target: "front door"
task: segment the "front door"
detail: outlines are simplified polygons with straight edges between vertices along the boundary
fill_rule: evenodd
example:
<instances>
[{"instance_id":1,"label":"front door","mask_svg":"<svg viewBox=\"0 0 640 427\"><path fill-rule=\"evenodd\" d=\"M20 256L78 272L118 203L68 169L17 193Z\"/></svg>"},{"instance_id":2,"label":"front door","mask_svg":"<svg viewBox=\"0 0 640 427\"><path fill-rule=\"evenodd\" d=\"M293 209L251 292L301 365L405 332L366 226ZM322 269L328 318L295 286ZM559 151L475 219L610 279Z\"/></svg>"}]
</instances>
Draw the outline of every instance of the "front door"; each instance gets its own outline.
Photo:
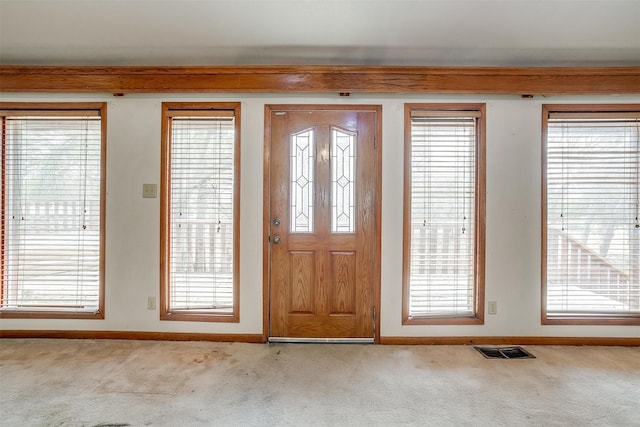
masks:
<instances>
[{"instance_id":1,"label":"front door","mask_svg":"<svg viewBox=\"0 0 640 427\"><path fill-rule=\"evenodd\" d=\"M269 227L270 267L269 298L269 336L273 338L374 338L376 258L378 253L377 222L377 165L376 140L379 107L367 107L271 106L267 108L269 156Z\"/></svg>"}]
</instances>

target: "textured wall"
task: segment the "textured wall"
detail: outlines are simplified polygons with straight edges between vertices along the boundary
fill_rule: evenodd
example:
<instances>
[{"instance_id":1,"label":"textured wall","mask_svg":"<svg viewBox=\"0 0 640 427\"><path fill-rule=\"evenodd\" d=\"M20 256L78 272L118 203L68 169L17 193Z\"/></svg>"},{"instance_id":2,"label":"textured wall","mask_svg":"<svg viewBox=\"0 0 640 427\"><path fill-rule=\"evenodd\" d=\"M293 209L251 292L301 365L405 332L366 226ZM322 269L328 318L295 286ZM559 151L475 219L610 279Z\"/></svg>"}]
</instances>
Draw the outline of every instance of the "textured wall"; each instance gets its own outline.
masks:
<instances>
[{"instance_id":1,"label":"textured wall","mask_svg":"<svg viewBox=\"0 0 640 427\"><path fill-rule=\"evenodd\" d=\"M553 336L640 337L640 327L617 326L540 326L541 168L541 103L607 103L640 102L640 97L559 97L525 100L518 97L443 96L392 96L382 97L354 95L349 98L340 98L335 94L314 97L263 95L176 95L76 96L1 94L0 101L108 101L106 264L106 318L102 320L76 320L0 319L0 329L36 329L187 332L257 334L262 333L262 221L264 105L270 103L379 104L383 106L383 134L382 283L381 336ZM486 300L498 301L498 315L485 315L485 326L401 326L402 256L402 204L403 130L403 107L405 102L487 102L487 197ZM157 310L151 311L146 308L148 296L159 297L159 199L142 199L142 183L160 183L160 109L162 101L242 101L241 170L240 324L160 321Z\"/></svg>"}]
</instances>

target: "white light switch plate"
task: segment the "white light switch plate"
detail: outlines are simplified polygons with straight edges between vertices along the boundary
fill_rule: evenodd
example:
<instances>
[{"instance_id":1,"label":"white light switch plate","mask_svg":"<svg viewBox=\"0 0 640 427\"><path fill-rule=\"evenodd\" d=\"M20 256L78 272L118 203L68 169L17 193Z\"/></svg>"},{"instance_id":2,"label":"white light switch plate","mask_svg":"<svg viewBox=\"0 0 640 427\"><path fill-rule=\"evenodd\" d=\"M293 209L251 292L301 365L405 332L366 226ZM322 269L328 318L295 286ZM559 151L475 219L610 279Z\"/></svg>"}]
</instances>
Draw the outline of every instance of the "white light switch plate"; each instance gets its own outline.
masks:
<instances>
[{"instance_id":1,"label":"white light switch plate","mask_svg":"<svg viewBox=\"0 0 640 427\"><path fill-rule=\"evenodd\" d=\"M143 184L143 198L156 198L157 196L157 184Z\"/></svg>"},{"instance_id":2,"label":"white light switch plate","mask_svg":"<svg viewBox=\"0 0 640 427\"><path fill-rule=\"evenodd\" d=\"M492 315L496 315L497 313L497 301L488 301L488 314Z\"/></svg>"}]
</instances>

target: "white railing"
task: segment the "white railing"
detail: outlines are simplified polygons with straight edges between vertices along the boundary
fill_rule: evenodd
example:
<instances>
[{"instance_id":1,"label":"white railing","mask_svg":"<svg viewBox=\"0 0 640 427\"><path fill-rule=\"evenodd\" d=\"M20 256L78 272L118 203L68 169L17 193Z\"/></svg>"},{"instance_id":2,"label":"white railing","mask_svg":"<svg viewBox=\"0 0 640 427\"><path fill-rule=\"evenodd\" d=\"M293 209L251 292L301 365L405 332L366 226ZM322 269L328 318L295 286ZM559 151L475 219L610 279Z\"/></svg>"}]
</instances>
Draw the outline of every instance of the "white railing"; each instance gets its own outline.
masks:
<instances>
[{"instance_id":1,"label":"white railing","mask_svg":"<svg viewBox=\"0 0 640 427\"><path fill-rule=\"evenodd\" d=\"M218 223L198 221L180 223L180 227L173 230L176 245L178 241L181 248L172 248L174 255L180 256L180 271L186 272L207 273L211 272L220 273L233 273L233 225L228 223Z\"/></svg>"},{"instance_id":2,"label":"white railing","mask_svg":"<svg viewBox=\"0 0 640 427\"><path fill-rule=\"evenodd\" d=\"M188 222L182 222L175 227L172 232L172 252L174 257L179 257L173 265L175 269L172 273L172 298L174 307L185 309L231 308L233 304L233 224L227 223L207 222L200 219Z\"/></svg>"},{"instance_id":3,"label":"white railing","mask_svg":"<svg viewBox=\"0 0 640 427\"><path fill-rule=\"evenodd\" d=\"M561 230L551 228L547 229L547 253L557 255L547 258L547 277L550 285L554 281L552 276L561 277L570 284L579 288L618 302L633 309L638 309L640 303L635 295L639 294L640 285L637 277L633 278L631 274L622 270L580 242ZM549 260L555 261L550 265Z\"/></svg>"},{"instance_id":4,"label":"white railing","mask_svg":"<svg viewBox=\"0 0 640 427\"><path fill-rule=\"evenodd\" d=\"M25 207L23 216L27 222L28 227L32 230L40 232L49 232L53 233L62 231L78 229L79 219L84 214L88 219L92 214L89 212L83 212L83 209L90 209L90 207L83 206L83 202L79 200L39 200L28 202Z\"/></svg>"}]
</instances>

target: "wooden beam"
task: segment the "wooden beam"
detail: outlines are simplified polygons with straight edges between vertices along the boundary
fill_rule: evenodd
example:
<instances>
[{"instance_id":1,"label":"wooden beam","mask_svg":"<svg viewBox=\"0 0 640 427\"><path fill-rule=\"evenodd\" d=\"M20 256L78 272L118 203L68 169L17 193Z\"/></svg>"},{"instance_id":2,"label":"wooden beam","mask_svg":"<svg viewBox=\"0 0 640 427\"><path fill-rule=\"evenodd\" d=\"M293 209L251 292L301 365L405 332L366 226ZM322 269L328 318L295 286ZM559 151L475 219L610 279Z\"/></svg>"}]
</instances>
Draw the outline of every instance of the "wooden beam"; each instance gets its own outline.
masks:
<instances>
[{"instance_id":1,"label":"wooden beam","mask_svg":"<svg viewBox=\"0 0 640 427\"><path fill-rule=\"evenodd\" d=\"M100 67L24 66L0 66L0 92L73 93L174 93L178 92L277 93L402 93L555 95L560 94L640 94L640 67L594 68L546 67L517 68L436 67L338 66L280 66L156 67Z\"/></svg>"}]
</instances>

